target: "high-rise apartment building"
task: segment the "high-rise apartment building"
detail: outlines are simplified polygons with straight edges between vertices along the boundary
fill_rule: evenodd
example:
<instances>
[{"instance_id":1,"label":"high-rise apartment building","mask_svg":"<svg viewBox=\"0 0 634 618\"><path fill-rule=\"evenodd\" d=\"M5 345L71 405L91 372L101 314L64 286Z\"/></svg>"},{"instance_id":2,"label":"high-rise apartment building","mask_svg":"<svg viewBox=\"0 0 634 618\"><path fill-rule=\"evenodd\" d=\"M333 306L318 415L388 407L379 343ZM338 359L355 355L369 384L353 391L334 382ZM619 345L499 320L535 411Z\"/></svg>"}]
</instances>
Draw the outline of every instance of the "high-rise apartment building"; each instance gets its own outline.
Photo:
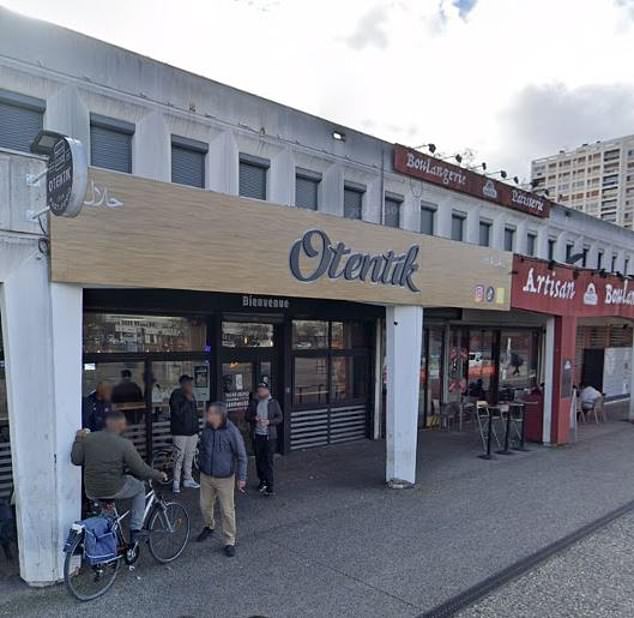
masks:
<instances>
[{"instance_id":1,"label":"high-rise apartment building","mask_svg":"<svg viewBox=\"0 0 634 618\"><path fill-rule=\"evenodd\" d=\"M620 138L587 144L571 150L562 150L557 154L533 160L531 166L532 185L537 192L545 190L552 200L604 220L630 229L634 229L634 134Z\"/></svg>"}]
</instances>

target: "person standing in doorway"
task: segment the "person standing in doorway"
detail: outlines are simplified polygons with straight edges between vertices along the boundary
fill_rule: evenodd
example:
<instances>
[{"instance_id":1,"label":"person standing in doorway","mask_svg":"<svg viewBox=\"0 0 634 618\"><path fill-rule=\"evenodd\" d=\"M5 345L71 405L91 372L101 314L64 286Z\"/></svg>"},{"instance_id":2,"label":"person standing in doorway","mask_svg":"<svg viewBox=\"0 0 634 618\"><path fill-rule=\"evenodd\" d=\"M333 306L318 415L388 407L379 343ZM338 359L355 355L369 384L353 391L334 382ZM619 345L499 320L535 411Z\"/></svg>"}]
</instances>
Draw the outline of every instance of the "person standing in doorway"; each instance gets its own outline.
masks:
<instances>
[{"instance_id":1,"label":"person standing in doorway","mask_svg":"<svg viewBox=\"0 0 634 618\"><path fill-rule=\"evenodd\" d=\"M213 534L215 527L214 509L216 498L218 498L223 516L224 551L227 557L235 556L236 525L235 508L235 495L236 477L239 490L243 493L246 485L247 457L244 441L239 430L227 417L226 403L216 402L208 406L206 416L206 424L201 436L199 458L201 490L200 495L200 504L205 526L197 538L197 542L203 542Z\"/></svg>"},{"instance_id":2,"label":"person standing in doorway","mask_svg":"<svg viewBox=\"0 0 634 618\"><path fill-rule=\"evenodd\" d=\"M192 468L195 451L198 443L199 419L196 400L194 395L192 378L185 374L179 378L179 387L172 392L169 403L170 411L170 425L174 444L176 448L173 484L173 493L180 493L181 481L181 472L183 487L196 489L201 486L193 479Z\"/></svg>"},{"instance_id":3,"label":"person standing in doorway","mask_svg":"<svg viewBox=\"0 0 634 618\"><path fill-rule=\"evenodd\" d=\"M250 402L246 415L246 419L250 424L252 428L253 441L257 473L259 480L258 491L266 496L274 496L274 458L277 442L277 426L283 422L283 414L278 401L272 398L268 383L262 382L257 385L255 399Z\"/></svg>"},{"instance_id":4,"label":"person standing in doorway","mask_svg":"<svg viewBox=\"0 0 634 618\"><path fill-rule=\"evenodd\" d=\"M143 402L144 400L143 394L139 385L132 380L132 372L128 369L123 369L121 372L121 381L114 388L112 392L112 402L116 404L134 403Z\"/></svg>"}]
</instances>

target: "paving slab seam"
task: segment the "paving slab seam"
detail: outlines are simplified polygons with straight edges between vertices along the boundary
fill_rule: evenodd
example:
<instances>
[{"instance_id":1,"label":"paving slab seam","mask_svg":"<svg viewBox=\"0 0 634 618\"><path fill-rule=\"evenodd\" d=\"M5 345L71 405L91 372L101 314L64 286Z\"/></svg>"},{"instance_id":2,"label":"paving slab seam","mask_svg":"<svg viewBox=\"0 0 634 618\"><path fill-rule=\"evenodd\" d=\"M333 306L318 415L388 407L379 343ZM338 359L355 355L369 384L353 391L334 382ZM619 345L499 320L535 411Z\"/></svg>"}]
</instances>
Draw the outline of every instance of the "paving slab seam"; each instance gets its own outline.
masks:
<instances>
[{"instance_id":1,"label":"paving slab seam","mask_svg":"<svg viewBox=\"0 0 634 618\"><path fill-rule=\"evenodd\" d=\"M488 577L430 610L422 613L416 618L448 618L465 609L511 581L525 574L555 555L562 552L587 537L634 510L634 499L618 508L581 527L569 534Z\"/></svg>"}]
</instances>

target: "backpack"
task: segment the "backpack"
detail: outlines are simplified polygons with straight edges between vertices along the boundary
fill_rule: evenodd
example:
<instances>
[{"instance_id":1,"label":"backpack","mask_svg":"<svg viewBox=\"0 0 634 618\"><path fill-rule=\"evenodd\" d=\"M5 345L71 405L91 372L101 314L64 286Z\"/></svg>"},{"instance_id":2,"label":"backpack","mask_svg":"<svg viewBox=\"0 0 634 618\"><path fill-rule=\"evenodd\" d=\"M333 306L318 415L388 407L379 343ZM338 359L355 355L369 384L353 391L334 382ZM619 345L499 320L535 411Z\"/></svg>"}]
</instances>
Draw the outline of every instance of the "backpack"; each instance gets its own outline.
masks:
<instances>
[{"instance_id":1,"label":"backpack","mask_svg":"<svg viewBox=\"0 0 634 618\"><path fill-rule=\"evenodd\" d=\"M118 557L117 546L117 536L114 529L114 521L109 517L101 515L89 518L80 522L84 529L84 556L88 563L92 565L100 564L112 561Z\"/></svg>"}]
</instances>

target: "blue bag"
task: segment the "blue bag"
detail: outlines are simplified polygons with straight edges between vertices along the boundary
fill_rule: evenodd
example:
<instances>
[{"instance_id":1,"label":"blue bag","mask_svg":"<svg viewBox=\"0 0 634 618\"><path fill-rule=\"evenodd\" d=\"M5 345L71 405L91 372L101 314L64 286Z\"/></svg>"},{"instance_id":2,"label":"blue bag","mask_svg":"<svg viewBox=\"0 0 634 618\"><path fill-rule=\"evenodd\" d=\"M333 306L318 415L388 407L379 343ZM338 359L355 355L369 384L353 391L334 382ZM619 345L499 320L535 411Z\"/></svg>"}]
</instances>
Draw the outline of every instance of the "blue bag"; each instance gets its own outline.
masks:
<instances>
[{"instance_id":1,"label":"blue bag","mask_svg":"<svg viewBox=\"0 0 634 618\"><path fill-rule=\"evenodd\" d=\"M88 563L92 565L99 564L111 561L117 558L117 538L114 528L114 523L111 518L104 516L96 516L84 520L80 522L84 529L84 556Z\"/></svg>"}]
</instances>

